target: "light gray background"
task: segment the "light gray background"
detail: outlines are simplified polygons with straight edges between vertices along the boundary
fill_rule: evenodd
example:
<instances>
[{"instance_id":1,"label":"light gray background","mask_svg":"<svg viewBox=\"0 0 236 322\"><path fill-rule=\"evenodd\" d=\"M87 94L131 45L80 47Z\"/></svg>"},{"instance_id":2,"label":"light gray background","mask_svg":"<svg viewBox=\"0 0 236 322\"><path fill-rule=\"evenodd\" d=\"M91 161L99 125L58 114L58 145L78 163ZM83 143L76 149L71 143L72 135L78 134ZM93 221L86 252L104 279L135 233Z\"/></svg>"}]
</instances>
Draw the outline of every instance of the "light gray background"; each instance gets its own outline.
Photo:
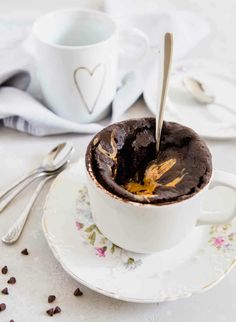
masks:
<instances>
[{"instance_id":1,"label":"light gray background","mask_svg":"<svg viewBox=\"0 0 236 322\"><path fill-rule=\"evenodd\" d=\"M47 189L46 188L35 206L20 242L14 246L8 247L0 244L0 266L7 264L11 272L17 279L17 285L9 287L11 295L7 296L0 295L0 302L7 302L7 310L0 313L0 322L6 322L13 318L16 322L47 321L51 318L43 313L48 308L47 297L50 293L57 295L57 304L63 309L62 313L52 318L57 321L74 322L80 321L145 322L236 322L236 268L217 286L204 294L194 296L190 298L169 303L148 305L132 304L110 299L82 287L85 296L76 299L72 294L77 285L75 281L67 275L53 257L42 234L41 226L42 204ZM236 44L235 40L236 20L236 0L171 0L134 0L135 5L145 8L149 6L164 9L186 9L200 13L210 20L212 30L211 35L198 46L188 57L202 57L218 59L221 63L231 67L233 74L236 69ZM53 146L63 140L71 140L76 147L75 159L84 153L91 136L87 135L68 135L40 138L33 137L7 129L0 128L0 187L26 172L37 165L42 156ZM102 7L102 1L82 0L0 0L0 20L23 19L32 19L41 13L63 7L85 6L94 7ZM219 142L211 140L207 142L212 152L215 167L236 173L236 141ZM23 197L19 198L16 203L0 216L0 235L2 235L17 216L32 191L32 186ZM127 116L148 115L141 99L129 112ZM19 252L25 247L29 248L31 255L24 258ZM7 278L0 274L0 288L5 287Z\"/></svg>"}]
</instances>

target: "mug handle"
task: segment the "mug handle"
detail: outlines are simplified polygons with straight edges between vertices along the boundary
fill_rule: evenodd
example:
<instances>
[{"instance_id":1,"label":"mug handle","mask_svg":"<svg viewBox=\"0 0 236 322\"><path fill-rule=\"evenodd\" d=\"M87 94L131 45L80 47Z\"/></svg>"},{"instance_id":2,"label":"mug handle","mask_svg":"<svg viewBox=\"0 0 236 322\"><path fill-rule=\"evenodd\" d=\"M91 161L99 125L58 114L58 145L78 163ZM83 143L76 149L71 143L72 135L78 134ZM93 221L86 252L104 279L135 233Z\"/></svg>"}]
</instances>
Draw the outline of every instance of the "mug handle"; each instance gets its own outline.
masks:
<instances>
[{"instance_id":1,"label":"mug handle","mask_svg":"<svg viewBox=\"0 0 236 322\"><path fill-rule=\"evenodd\" d=\"M211 183L210 184L209 191L217 186L223 186L228 187L236 191L236 175L222 171L218 170L215 170L213 178ZM198 220L197 225L209 225L214 224L218 225L222 224L226 224L230 222L234 219L236 215L236 211L234 211L230 214L228 218L226 219L221 220L220 218L221 212L217 211L203 211L203 213L199 219ZM206 217L211 216L208 218Z\"/></svg>"},{"instance_id":2,"label":"mug handle","mask_svg":"<svg viewBox=\"0 0 236 322\"><path fill-rule=\"evenodd\" d=\"M148 37L145 33L140 30L136 28L122 28L119 33L119 64L122 71L122 76L133 70L144 60L148 52L149 52L150 44Z\"/></svg>"}]
</instances>

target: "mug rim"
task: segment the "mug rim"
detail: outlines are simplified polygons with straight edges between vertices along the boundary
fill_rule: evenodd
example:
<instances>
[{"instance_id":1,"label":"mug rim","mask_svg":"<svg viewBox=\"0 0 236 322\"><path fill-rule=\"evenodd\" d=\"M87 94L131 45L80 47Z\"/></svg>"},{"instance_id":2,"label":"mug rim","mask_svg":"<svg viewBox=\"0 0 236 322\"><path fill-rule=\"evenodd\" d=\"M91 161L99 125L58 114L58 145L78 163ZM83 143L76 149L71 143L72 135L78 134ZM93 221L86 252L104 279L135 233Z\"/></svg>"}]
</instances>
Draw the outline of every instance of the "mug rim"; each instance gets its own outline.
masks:
<instances>
[{"instance_id":1,"label":"mug rim","mask_svg":"<svg viewBox=\"0 0 236 322\"><path fill-rule=\"evenodd\" d=\"M97 189L101 190L104 194L115 200L119 202L136 206L162 207L167 206L176 205L184 202L185 201L192 200L193 197L197 197L200 193L205 191L205 187L207 190L212 180L213 176L214 169L212 163L212 159L210 151L208 150L210 159L210 163L208 166L208 171L209 175L207 175L207 179L202 187L201 185L200 189L192 193L183 195L183 198L179 198L176 200L169 201L165 201L160 203L142 202L144 200L135 200L129 199L119 195L115 194L107 189L101 184L97 178L93 169L93 154L92 156L93 145L96 145L99 140L96 141L100 133L104 132L108 129L113 125L118 125L125 122L136 121L143 119L143 118L132 118L127 120L114 123L106 127L95 135L90 141L87 147L85 155L85 161L86 171L91 179L95 185ZM171 122L171 123L179 125L183 127L187 127L179 123ZM154 118L146 117L144 119L149 120L154 120ZM189 128L195 135L199 138L198 134ZM202 144L203 143L206 145L203 140Z\"/></svg>"},{"instance_id":2,"label":"mug rim","mask_svg":"<svg viewBox=\"0 0 236 322\"><path fill-rule=\"evenodd\" d=\"M34 22L32 28L32 32L35 38L46 45L59 49L74 50L90 48L109 42L114 36L117 32L118 28L117 22L108 14L104 12L96 10L89 9L71 8L65 8L67 9L62 9L51 11L39 16ZM105 39L91 44L85 45L69 46L71 45L63 45L57 44L53 42L45 40L45 38L41 37L37 29L42 20L46 18L51 16L51 17L55 15L56 14L65 13L67 12L88 13L89 13L105 18L110 21L113 25L113 30L111 34Z\"/></svg>"},{"instance_id":3,"label":"mug rim","mask_svg":"<svg viewBox=\"0 0 236 322\"><path fill-rule=\"evenodd\" d=\"M96 178L92 169L91 163L87 161L87 155L86 153L85 159L85 163L86 171L90 178L92 182L96 187L98 189L103 193L112 199L127 205L128 204L132 205L132 206L153 208L154 207L167 207L172 206L192 200L192 198L199 196L202 193L208 188L211 182L214 175L214 168L212 168L212 172L208 182L207 183L203 188L196 193L191 195L185 199L181 200L178 200L173 202L160 204L144 203L137 202L122 198L112 193L103 187Z\"/></svg>"}]
</instances>

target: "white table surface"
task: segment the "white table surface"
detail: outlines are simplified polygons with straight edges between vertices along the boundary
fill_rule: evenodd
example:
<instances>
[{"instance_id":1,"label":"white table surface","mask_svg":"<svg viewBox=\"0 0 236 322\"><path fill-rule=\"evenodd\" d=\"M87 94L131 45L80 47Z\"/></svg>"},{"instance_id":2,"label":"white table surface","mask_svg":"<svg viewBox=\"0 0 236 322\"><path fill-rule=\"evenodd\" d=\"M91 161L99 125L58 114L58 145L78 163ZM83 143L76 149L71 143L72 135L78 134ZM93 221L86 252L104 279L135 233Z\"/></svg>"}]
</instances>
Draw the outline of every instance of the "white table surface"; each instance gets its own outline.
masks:
<instances>
[{"instance_id":1,"label":"white table surface","mask_svg":"<svg viewBox=\"0 0 236 322\"><path fill-rule=\"evenodd\" d=\"M235 299L236 281L236 268L231 272L221 283L206 293L186 299L168 303L158 304L133 304L111 299L96 293L82 286L84 296L77 298L73 296L73 292L78 285L73 279L66 274L54 258L47 245L41 229L42 206L48 188L46 188L36 202L22 237L18 243L13 246L6 246L0 243L0 266L9 265L9 275L0 275L0 289L8 286L10 295L6 296L0 294L0 302L7 303L7 310L0 313L0 322L6 322L13 319L17 322L47 321L51 319L68 322L86 321L139 322L215 322L221 321L236 322L236 303ZM216 58L236 71L236 43L231 38L236 27L236 6L234 0L219 1L209 0L190 1L184 0L161 1L149 0L144 2L139 0L135 2L138 6L151 5L166 8L172 8L187 9L199 12L210 19L212 28L212 33L189 57L201 57ZM64 135L40 138L30 136L0 127L0 188L37 165L45 153L58 143L64 140L70 140L76 146L75 160L84 153L91 136L87 135ZM37 2L26 0L0 0L0 19L23 18L37 15L42 12L60 7L81 5L100 6L102 1L64 1L41 1ZM207 142L212 152L215 167L231 172L236 174L236 140L221 142L211 140ZM0 237L17 216L32 192L33 186L0 216ZM52 306L47 303L48 294L54 294L58 297L54 305L59 305L62 309L62 313L51 318L45 314L45 310ZM148 114L141 99L129 112L127 116L140 116ZM6 285L7 278L14 275L17 279L17 285L12 285ZM24 256L19 252L27 246L30 256Z\"/></svg>"}]
</instances>

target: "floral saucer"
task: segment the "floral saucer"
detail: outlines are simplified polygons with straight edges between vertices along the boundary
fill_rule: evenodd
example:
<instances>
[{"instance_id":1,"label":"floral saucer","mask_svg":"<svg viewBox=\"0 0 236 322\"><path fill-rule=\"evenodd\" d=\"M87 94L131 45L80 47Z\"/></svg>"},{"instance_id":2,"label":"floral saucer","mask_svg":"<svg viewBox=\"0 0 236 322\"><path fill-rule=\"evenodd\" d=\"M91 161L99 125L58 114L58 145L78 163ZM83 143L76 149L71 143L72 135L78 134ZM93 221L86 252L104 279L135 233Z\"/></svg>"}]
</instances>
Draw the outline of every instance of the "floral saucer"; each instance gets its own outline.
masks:
<instances>
[{"instance_id":1,"label":"floral saucer","mask_svg":"<svg viewBox=\"0 0 236 322\"><path fill-rule=\"evenodd\" d=\"M173 248L165 251L149 255L140 254L129 252L116 246L105 237L101 233L94 223L91 214L87 192L84 160L82 157L79 161L63 172L57 177L51 188L46 201L42 223L45 236L54 255L68 273L79 282L92 289L107 296L131 302L148 303L159 302L187 297L193 294L203 292L215 285L232 269L236 262L236 222L227 225L205 226L199 226L190 233L185 240ZM235 194L227 189L210 193L208 204L211 200L217 200L216 194L221 195L218 199L223 200L225 204L235 206ZM222 209L226 209L222 203Z\"/></svg>"}]
</instances>

